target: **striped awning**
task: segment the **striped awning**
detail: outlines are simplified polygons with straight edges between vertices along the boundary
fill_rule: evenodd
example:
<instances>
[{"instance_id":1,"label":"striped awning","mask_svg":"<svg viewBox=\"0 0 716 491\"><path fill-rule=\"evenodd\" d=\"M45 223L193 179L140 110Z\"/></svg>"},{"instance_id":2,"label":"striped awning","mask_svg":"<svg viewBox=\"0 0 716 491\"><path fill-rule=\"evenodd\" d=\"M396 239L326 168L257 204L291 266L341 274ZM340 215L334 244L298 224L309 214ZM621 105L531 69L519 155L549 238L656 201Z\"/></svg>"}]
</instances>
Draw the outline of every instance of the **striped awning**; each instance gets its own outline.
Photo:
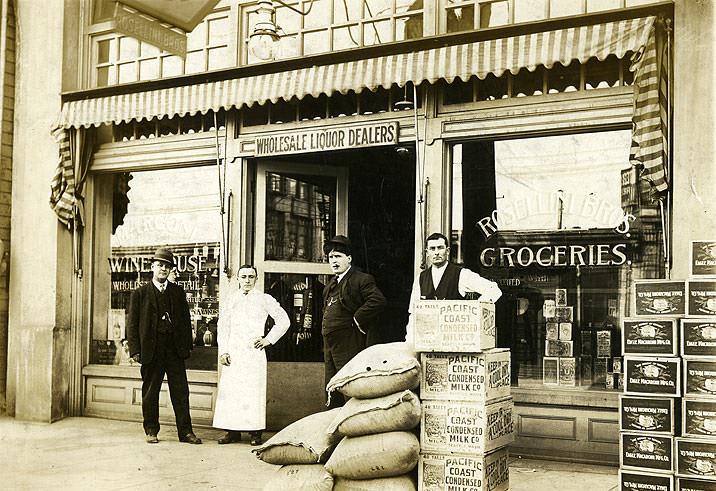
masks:
<instances>
[{"instance_id":1,"label":"striped awning","mask_svg":"<svg viewBox=\"0 0 716 491\"><path fill-rule=\"evenodd\" d=\"M612 54L621 58L629 51L636 51L645 45L655 17L646 17L476 42L335 64L315 66L297 70L139 92L64 102L58 126L66 128L94 126L167 116L171 117L229 108L305 97L367 89L388 88L393 84L404 85L408 82L418 84L425 82L433 83L441 79L451 82L458 78L466 82L472 75L483 79L489 74L499 76L508 71L515 75L522 67L532 71L541 65L551 68L556 62L566 65L575 60L585 62L593 56L601 60Z\"/></svg>"}]
</instances>

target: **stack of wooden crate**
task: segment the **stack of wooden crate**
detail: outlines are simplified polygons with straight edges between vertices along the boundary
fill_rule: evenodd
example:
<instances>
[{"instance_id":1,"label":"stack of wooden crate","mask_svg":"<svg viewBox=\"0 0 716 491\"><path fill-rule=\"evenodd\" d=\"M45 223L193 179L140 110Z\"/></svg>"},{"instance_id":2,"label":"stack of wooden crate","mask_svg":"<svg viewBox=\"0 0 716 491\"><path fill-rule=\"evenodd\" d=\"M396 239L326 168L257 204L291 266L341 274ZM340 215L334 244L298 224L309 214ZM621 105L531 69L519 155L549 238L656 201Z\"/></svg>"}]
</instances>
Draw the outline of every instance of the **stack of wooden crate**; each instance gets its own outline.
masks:
<instances>
[{"instance_id":1,"label":"stack of wooden crate","mask_svg":"<svg viewBox=\"0 0 716 491\"><path fill-rule=\"evenodd\" d=\"M635 282L633 311L636 317L624 320L622 332L625 366L625 391L620 401L621 457L620 478L622 489L642 489L690 491L716 491L716 279L693 276L687 280L644 280Z\"/></svg>"},{"instance_id":2,"label":"stack of wooden crate","mask_svg":"<svg viewBox=\"0 0 716 491\"><path fill-rule=\"evenodd\" d=\"M495 306L491 302L434 300L420 302L416 307L415 336L415 350L421 354L421 390L422 412L420 441L421 451L419 465L419 490L428 491L450 489L460 489L466 491L503 491L509 489L509 474L507 445L514 440L513 402L510 393L510 350L495 348Z\"/></svg>"}]
</instances>

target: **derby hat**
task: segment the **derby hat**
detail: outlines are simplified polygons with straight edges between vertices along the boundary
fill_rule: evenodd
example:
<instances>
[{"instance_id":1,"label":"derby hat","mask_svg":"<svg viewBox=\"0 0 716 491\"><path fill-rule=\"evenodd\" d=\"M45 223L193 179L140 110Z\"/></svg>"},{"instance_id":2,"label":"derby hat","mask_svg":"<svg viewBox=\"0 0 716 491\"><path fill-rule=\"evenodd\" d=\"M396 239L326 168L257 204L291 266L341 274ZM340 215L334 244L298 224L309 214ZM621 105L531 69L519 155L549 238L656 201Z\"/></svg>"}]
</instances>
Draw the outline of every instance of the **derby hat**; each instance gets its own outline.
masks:
<instances>
[{"instance_id":1,"label":"derby hat","mask_svg":"<svg viewBox=\"0 0 716 491\"><path fill-rule=\"evenodd\" d=\"M174 255L169 249L165 248L158 248L152 257L152 261L159 261L167 263L173 265L175 265Z\"/></svg>"},{"instance_id":2,"label":"derby hat","mask_svg":"<svg viewBox=\"0 0 716 491\"><path fill-rule=\"evenodd\" d=\"M334 250L342 253L348 255L352 255L352 245L350 241L347 236L341 235L336 235L331 239L325 242L323 246L323 252L327 255L330 251Z\"/></svg>"}]
</instances>

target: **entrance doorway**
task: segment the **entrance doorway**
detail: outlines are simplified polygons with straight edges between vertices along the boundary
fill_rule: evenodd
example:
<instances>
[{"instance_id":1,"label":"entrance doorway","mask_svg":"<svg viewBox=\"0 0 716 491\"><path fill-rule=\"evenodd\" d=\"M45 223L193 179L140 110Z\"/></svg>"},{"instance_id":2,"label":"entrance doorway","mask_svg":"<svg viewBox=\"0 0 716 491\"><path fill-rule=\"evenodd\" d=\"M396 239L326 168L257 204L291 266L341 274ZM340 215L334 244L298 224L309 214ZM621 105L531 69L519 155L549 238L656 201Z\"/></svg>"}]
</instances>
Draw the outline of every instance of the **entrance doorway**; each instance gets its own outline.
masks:
<instances>
[{"instance_id":1,"label":"entrance doorway","mask_svg":"<svg viewBox=\"0 0 716 491\"><path fill-rule=\"evenodd\" d=\"M289 333L267 352L270 361L298 362L303 361L322 361L321 333L322 289L331 277L322 252L323 241L336 234L348 235L353 245L353 265L375 277L377 284L387 299L387 306L376 329L369 336L369 345L404 339L410 293L413 281L415 206L415 167L409 153L405 159L391 146L255 160L256 177L254 212L253 262L260 271L260 287L277 298L291 316L292 323Z\"/></svg>"}]
</instances>

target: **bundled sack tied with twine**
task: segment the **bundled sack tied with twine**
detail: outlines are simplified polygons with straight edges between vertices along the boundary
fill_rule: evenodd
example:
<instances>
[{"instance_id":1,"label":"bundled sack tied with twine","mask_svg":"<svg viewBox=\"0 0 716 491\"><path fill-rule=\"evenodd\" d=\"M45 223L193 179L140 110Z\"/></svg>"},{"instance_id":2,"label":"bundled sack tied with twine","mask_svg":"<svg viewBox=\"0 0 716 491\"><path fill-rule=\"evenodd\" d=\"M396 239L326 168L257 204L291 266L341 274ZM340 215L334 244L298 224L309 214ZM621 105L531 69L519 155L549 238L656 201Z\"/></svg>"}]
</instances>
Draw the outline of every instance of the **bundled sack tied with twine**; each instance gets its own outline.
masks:
<instances>
[{"instance_id":1,"label":"bundled sack tied with twine","mask_svg":"<svg viewBox=\"0 0 716 491\"><path fill-rule=\"evenodd\" d=\"M356 436L395 431L411 430L419 425L421 417L421 406L417 395L409 390L403 391L376 398L366 399L351 398L341 407L335 419L327 429L328 433L338 433L343 436Z\"/></svg>"},{"instance_id":2,"label":"bundled sack tied with twine","mask_svg":"<svg viewBox=\"0 0 716 491\"><path fill-rule=\"evenodd\" d=\"M298 465L286 465L281 467L276 473L274 477L269 480L262 490L266 491L286 490L295 491L332 491L334 483L333 477L328 472L322 464L300 464Z\"/></svg>"},{"instance_id":3,"label":"bundled sack tied with twine","mask_svg":"<svg viewBox=\"0 0 716 491\"><path fill-rule=\"evenodd\" d=\"M414 478L408 475L403 475L394 477L359 480L340 478L336 478L333 491L417 491L417 486Z\"/></svg>"},{"instance_id":4,"label":"bundled sack tied with twine","mask_svg":"<svg viewBox=\"0 0 716 491\"><path fill-rule=\"evenodd\" d=\"M418 439L413 433L405 431L390 432L352 437L344 437L338 445L325 465L326 469L335 477L341 477L351 479L372 479L398 476L408 473L417 465L420 446Z\"/></svg>"},{"instance_id":5,"label":"bundled sack tied with twine","mask_svg":"<svg viewBox=\"0 0 716 491\"><path fill-rule=\"evenodd\" d=\"M419 363L411 345L404 342L395 342L375 345L367 348L356 355L333 376L326 387L330 398L331 393L336 390L348 397L363 399L375 398L395 393L404 390L413 390L419 385L420 369Z\"/></svg>"},{"instance_id":6,"label":"bundled sack tied with twine","mask_svg":"<svg viewBox=\"0 0 716 491\"><path fill-rule=\"evenodd\" d=\"M339 408L309 415L291 424L272 437L262 445L252 450L260 460L268 463L281 465L296 464L313 464L325 462L341 438L336 433L329 433L327 429L337 415Z\"/></svg>"}]
</instances>

